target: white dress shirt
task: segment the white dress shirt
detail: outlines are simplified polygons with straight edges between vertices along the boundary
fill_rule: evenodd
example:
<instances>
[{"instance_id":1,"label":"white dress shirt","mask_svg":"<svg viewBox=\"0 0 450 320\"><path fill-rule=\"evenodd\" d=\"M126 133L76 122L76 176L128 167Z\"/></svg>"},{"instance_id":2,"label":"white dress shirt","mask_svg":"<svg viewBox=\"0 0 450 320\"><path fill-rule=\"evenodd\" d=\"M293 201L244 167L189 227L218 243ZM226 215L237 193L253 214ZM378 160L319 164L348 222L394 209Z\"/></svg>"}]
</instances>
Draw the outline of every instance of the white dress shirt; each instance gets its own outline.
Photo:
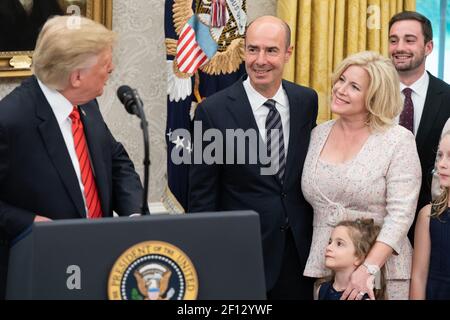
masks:
<instances>
[{"instance_id":1,"label":"white dress shirt","mask_svg":"<svg viewBox=\"0 0 450 320\"><path fill-rule=\"evenodd\" d=\"M248 77L243 83L244 88L248 98L262 139L266 143L266 132L265 125L267 116L269 112L269 108L263 105L268 99L262 95L254 89L250 82ZM287 95L281 84L278 90L275 95L271 98L276 102L276 106L275 106L281 117L283 129L283 133L285 149L286 155L288 151L289 140L290 120L289 103Z\"/></svg>"},{"instance_id":2,"label":"white dress shirt","mask_svg":"<svg viewBox=\"0 0 450 320\"><path fill-rule=\"evenodd\" d=\"M408 87L412 90L411 98L413 103L414 109L414 135L416 135L420 124L421 117L423 113L424 106L427 92L429 83L429 74L425 71L423 75L415 82L411 86L407 86L400 82L400 87L401 95L404 102L405 97L402 90Z\"/></svg>"},{"instance_id":3,"label":"white dress shirt","mask_svg":"<svg viewBox=\"0 0 450 320\"><path fill-rule=\"evenodd\" d=\"M52 110L56 118L73 165L79 184L81 190L86 212L87 212L86 202L84 194L84 186L82 182L79 161L75 150L73 137L72 130L72 122L69 116L73 109L73 106L62 94L55 90L49 88L45 85L38 79L38 83Z\"/></svg>"}]
</instances>

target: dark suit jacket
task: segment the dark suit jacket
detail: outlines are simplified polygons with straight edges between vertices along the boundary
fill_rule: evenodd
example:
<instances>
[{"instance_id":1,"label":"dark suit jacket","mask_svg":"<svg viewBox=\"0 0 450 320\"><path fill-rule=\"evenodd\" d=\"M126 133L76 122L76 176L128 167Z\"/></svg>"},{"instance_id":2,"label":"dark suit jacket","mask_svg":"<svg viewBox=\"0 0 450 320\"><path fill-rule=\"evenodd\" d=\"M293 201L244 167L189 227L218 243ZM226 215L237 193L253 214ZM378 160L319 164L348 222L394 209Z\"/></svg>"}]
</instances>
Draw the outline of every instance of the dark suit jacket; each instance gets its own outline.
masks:
<instances>
[{"instance_id":1,"label":"dark suit jacket","mask_svg":"<svg viewBox=\"0 0 450 320\"><path fill-rule=\"evenodd\" d=\"M283 257L285 234L282 229L288 216L302 267L304 267L309 251L312 232L312 209L303 197L300 184L302 171L310 139L310 132L316 123L317 111L317 94L311 89L283 80L283 87L288 96L290 108L290 133L285 176L283 185L275 175L260 175L261 164L248 164L248 150L256 150L256 146L246 144L246 164L241 165L231 164L217 165L195 164L190 166L189 201L189 212L241 210L255 210L260 216L267 290L271 289L278 278ZM216 128L225 136L225 129L253 129L259 131L241 79L230 87L209 97L197 107L195 120L202 122L204 131L210 128ZM227 141L224 148L224 159L226 159L227 148L231 148L231 142ZM197 147L194 142L194 154ZM298 270L299 277L303 270ZM234 152L236 159L236 146Z\"/></svg>"},{"instance_id":2,"label":"dark suit jacket","mask_svg":"<svg viewBox=\"0 0 450 320\"><path fill-rule=\"evenodd\" d=\"M38 35L43 25L49 17L56 15L63 15L64 13L59 5L57 0L34 0L31 13L28 15L19 0L0 0L0 30L4 30L0 34L0 51L27 51L34 50Z\"/></svg>"},{"instance_id":3,"label":"dark suit jacket","mask_svg":"<svg viewBox=\"0 0 450 320\"><path fill-rule=\"evenodd\" d=\"M423 111L418 130L416 134L416 142L422 170L422 183L417 208L417 212L431 201L431 194L432 172L435 162L436 154L443 128L446 122L450 117L450 85L428 73L430 79ZM415 221L408 234L409 238L413 240Z\"/></svg>"},{"instance_id":4,"label":"dark suit jacket","mask_svg":"<svg viewBox=\"0 0 450 320\"><path fill-rule=\"evenodd\" d=\"M39 86L35 77L30 77L0 102L0 238L3 244L0 248L3 258L0 264L6 265L4 259L7 255L7 243L32 224L36 214L55 219L85 218L85 209L79 183L60 129L53 112ZM96 101L92 101L80 107L80 114L84 127L102 207L103 215L107 217L112 216L114 210L120 215L127 215L140 212L143 191L139 177L123 146L113 138L102 117Z\"/></svg>"}]
</instances>

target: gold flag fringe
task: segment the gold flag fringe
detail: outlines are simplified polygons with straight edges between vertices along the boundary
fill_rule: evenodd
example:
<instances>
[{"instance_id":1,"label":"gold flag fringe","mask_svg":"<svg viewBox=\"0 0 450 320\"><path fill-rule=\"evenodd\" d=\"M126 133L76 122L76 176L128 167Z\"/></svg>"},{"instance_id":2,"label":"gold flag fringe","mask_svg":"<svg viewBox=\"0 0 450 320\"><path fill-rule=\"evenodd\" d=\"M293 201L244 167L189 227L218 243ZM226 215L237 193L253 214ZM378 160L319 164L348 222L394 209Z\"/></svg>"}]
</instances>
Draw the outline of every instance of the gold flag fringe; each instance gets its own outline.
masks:
<instances>
[{"instance_id":1,"label":"gold flag fringe","mask_svg":"<svg viewBox=\"0 0 450 320\"><path fill-rule=\"evenodd\" d=\"M166 54L170 56L176 56L177 48L177 40L168 38L165 39L166 50Z\"/></svg>"},{"instance_id":2,"label":"gold flag fringe","mask_svg":"<svg viewBox=\"0 0 450 320\"><path fill-rule=\"evenodd\" d=\"M244 59L244 39L240 38L232 41L225 52L217 52L213 57L207 64L200 68L200 70L208 74L213 75L228 74L237 71L241 63Z\"/></svg>"},{"instance_id":3,"label":"gold flag fringe","mask_svg":"<svg viewBox=\"0 0 450 320\"><path fill-rule=\"evenodd\" d=\"M193 15L194 13L192 9L192 0L174 0L173 7L173 21L177 35L180 35L182 29Z\"/></svg>"}]
</instances>

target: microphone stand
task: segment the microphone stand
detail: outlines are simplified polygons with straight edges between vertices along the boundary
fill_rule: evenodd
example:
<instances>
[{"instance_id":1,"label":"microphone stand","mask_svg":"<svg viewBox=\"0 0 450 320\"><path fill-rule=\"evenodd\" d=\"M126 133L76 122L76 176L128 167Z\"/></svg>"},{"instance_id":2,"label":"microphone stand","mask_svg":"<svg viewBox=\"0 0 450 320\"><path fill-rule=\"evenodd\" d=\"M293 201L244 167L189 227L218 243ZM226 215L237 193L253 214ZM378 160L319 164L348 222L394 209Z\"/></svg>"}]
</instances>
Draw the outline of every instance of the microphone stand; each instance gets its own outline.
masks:
<instances>
[{"instance_id":1,"label":"microphone stand","mask_svg":"<svg viewBox=\"0 0 450 320\"><path fill-rule=\"evenodd\" d=\"M141 214L144 215L148 212L150 213L148 206L148 194L149 176L150 156L149 158L150 151L149 138L148 127L148 123L146 119L141 100L136 90L132 90L133 94L133 97L137 107L138 116L141 120L140 126L143 132L144 152L144 162L143 160L144 168L144 188L142 204L141 210Z\"/></svg>"}]
</instances>

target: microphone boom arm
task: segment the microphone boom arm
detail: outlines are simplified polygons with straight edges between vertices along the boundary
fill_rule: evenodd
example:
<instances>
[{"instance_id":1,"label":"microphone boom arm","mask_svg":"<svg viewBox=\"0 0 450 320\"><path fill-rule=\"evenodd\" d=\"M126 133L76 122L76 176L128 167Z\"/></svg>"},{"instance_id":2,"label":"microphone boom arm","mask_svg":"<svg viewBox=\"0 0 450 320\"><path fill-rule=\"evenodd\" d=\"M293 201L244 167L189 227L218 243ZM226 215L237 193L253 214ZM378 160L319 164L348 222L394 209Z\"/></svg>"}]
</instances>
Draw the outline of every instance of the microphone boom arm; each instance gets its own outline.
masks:
<instances>
[{"instance_id":1,"label":"microphone boom arm","mask_svg":"<svg viewBox=\"0 0 450 320\"><path fill-rule=\"evenodd\" d=\"M132 90L132 94L137 108L137 115L141 120L140 125L143 133L144 153L144 158L143 162L144 168L144 188L142 204L141 211L142 216L147 212L149 212L148 203L148 194L149 176L150 158L149 153L150 155L149 135L148 130L148 125L141 100L136 90Z\"/></svg>"}]
</instances>

